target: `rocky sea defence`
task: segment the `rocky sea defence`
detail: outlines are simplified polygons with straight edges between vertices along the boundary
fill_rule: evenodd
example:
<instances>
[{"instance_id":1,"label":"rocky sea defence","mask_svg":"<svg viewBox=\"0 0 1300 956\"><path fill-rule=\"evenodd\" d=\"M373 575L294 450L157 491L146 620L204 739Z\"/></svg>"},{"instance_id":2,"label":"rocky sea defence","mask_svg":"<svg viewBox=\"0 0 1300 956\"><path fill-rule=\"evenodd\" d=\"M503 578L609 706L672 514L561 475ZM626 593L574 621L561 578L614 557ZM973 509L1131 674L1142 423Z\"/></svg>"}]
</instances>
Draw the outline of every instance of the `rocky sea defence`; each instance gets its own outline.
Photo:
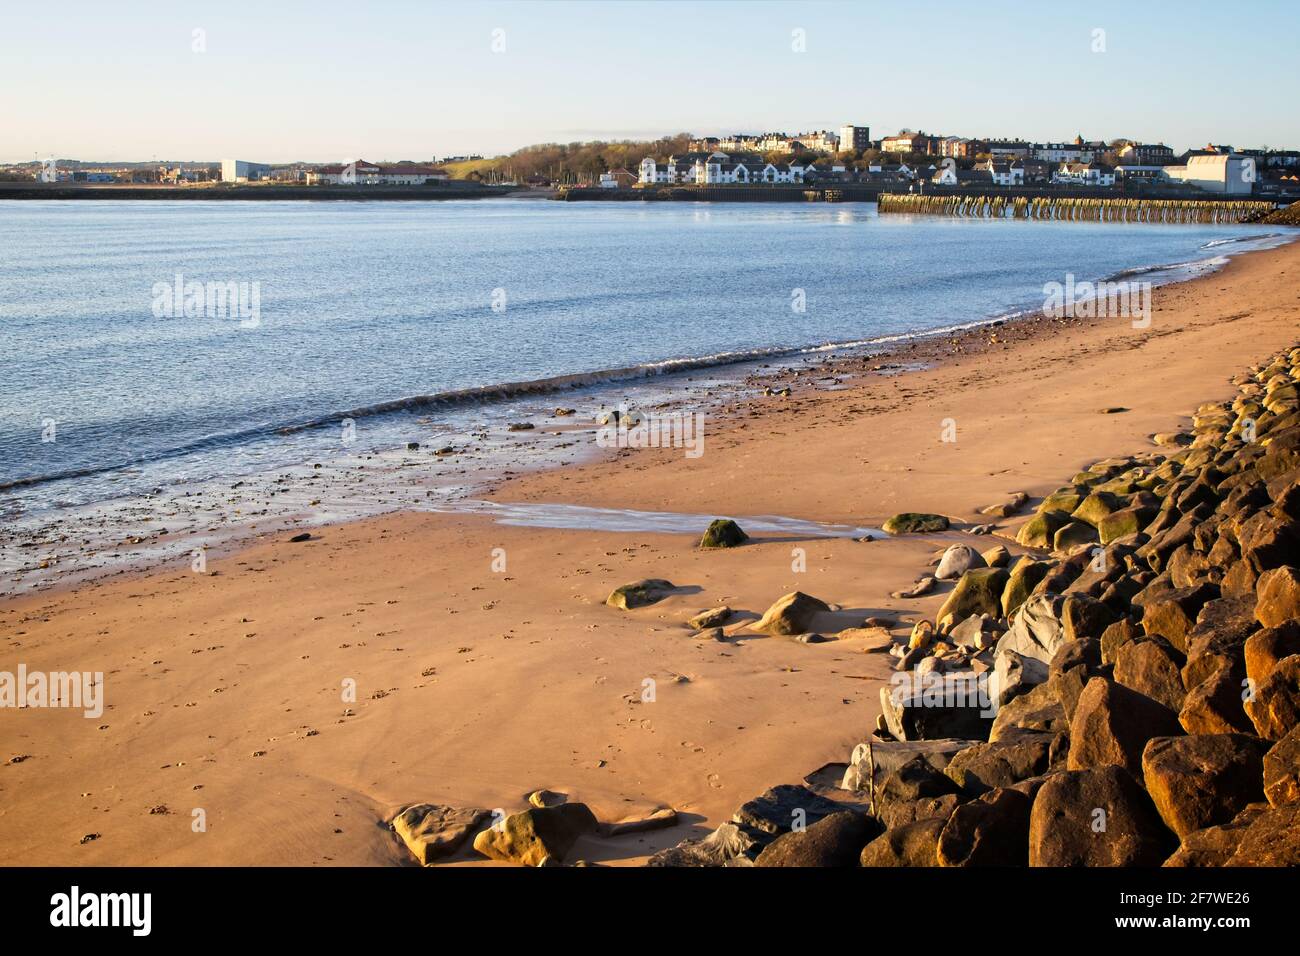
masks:
<instances>
[{"instance_id":1,"label":"rocky sea defence","mask_svg":"<svg viewBox=\"0 0 1300 956\"><path fill-rule=\"evenodd\" d=\"M881 720L841 765L830 765L753 798L711 834L655 853L649 866L1267 866L1300 864L1300 348L1295 347L1238 376L1236 398L1197 408L1189 431L1153 436L1158 452L1099 461L1044 498L1013 535L1024 554L955 544L937 556L937 570L906 598L933 591L936 579L957 582L934 621L919 620L905 642L890 638L888 652L896 658L895 680L883 690ZM1015 493L981 513L1011 518L1031 503L1027 494ZM893 524L901 534L928 531L937 525L906 514Z\"/></svg>"}]
</instances>

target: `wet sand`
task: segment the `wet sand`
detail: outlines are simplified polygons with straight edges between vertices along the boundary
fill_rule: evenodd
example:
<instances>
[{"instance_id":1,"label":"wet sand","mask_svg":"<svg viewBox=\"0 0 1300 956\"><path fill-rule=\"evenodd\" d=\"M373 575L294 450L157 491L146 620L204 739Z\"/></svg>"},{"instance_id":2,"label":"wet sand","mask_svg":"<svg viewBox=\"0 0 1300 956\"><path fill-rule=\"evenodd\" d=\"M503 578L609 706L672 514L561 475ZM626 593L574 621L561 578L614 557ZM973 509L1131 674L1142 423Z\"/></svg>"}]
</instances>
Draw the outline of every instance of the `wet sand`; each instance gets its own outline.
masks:
<instances>
[{"instance_id":1,"label":"wet sand","mask_svg":"<svg viewBox=\"0 0 1300 956\"><path fill-rule=\"evenodd\" d=\"M192 573L188 558L155 571L0 601L0 670L103 670L107 707L99 719L50 708L0 711L0 864L391 864L411 861L384 824L403 804L426 801L512 810L536 787L566 790L609 821L667 804L683 815L677 829L580 844L572 856L624 865L718 823L760 790L839 760L874 726L890 659L860 638L809 645L732 628L724 641L694 639L682 622L699 609L724 604L753 617L783 593L799 588L845 609L817 625L827 635L871 616L894 616L897 635L941 604L945 589L915 602L889 599L925 570L934 552L957 540L988 547L1002 539L967 536L979 509L1019 489L1041 496L1096 459L1151 448L1150 436L1185 423L1198 403L1231 395L1227 377L1297 340L1299 244L1238 257L1217 274L1158 290L1151 328L1135 330L1126 319L1026 321L913 344L889 360L930 366L901 375L860 358L772 378L793 394L737 400L707 424L705 455L692 459L673 449L623 450L595 462L511 477L489 493L490 500L713 515L772 515L871 528L898 510L937 511L955 519L949 533L876 541L765 532L738 550L700 553L690 534L525 527L497 523L490 514L401 513L317 529L301 544L278 532L236 552L209 555L206 574ZM681 588L665 601L627 613L601 603L614 586L644 577L667 577ZM341 698L348 679L356 681L356 702Z\"/></svg>"}]
</instances>

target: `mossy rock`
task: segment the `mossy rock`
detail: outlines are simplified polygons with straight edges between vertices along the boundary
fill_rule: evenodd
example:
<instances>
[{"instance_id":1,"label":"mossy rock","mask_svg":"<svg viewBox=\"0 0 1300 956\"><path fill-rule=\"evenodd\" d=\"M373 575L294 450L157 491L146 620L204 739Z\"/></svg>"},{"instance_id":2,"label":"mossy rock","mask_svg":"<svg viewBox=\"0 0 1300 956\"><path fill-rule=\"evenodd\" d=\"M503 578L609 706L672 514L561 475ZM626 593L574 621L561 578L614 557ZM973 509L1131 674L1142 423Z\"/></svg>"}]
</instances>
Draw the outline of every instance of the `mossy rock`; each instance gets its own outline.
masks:
<instances>
[{"instance_id":1,"label":"mossy rock","mask_svg":"<svg viewBox=\"0 0 1300 956\"><path fill-rule=\"evenodd\" d=\"M670 582L663 579L646 579L617 587L609 596L605 603L610 606L627 610L655 603L670 594L676 587Z\"/></svg>"},{"instance_id":2,"label":"mossy rock","mask_svg":"<svg viewBox=\"0 0 1300 956\"><path fill-rule=\"evenodd\" d=\"M1124 506L1124 502L1116 495L1107 491L1095 490L1082 501L1072 513L1072 518L1096 528L1107 515L1119 510Z\"/></svg>"},{"instance_id":3,"label":"mossy rock","mask_svg":"<svg viewBox=\"0 0 1300 956\"><path fill-rule=\"evenodd\" d=\"M1085 491L1075 488L1061 489L1046 497L1037 509L1039 513L1054 511L1060 511L1068 514L1073 512L1082 502L1086 496Z\"/></svg>"},{"instance_id":4,"label":"mossy rock","mask_svg":"<svg viewBox=\"0 0 1300 956\"><path fill-rule=\"evenodd\" d=\"M1072 485L1087 487L1098 484L1106 480L1108 476L1088 471L1076 473L1071 480Z\"/></svg>"},{"instance_id":5,"label":"mossy rock","mask_svg":"<svg viewBox=\"0 0 1300 956\"><path fill-rule=\"evenodd\" d=\"M1068 512L1057 510L1048 510L1039 512L1019 529L1016 540L1021 546L1045 549L1050 549L1056 532L1071 520Z\"/></svg>"},{"instance_id":6,"label":"mossy rock","mask_svg":"<svg viewBox=\"0 0 1300 956\"><path fill-rule=\"evenodd\" d=\"M709 525L700 542L700 548L705 549L728 548L735 547L747 541L749 537L733 519L715 519Z\"/></svg>"},{"instance_id":7,"label":"mossy rock","mask_svg":"<svg viewBox=\"0 0 1300 956\"><path fill-rule=\"evenodd\" d=\"M1051 563L1037 560L1025 555L1010 570L1008 581L1001 597L1002 617L1010 618L1029 597L1037 586L1047 575L1051 568Z\"/></svg>"},{"instance_id":8,"label":"mossy rock","mask_svg":"<svg viewBox=\"0 0 1300 956\"><path fill-rule=\"evenodd\" d=\"M1062 552L1069 551L1078 545L1095 543L1099 540L1097 531L1093 526L1082 521L1070 521L1057 530L1053 538L1053 550Z\"/></svg>"},{"instance_id":9,"label":"mossy rock","mask_svg":"<svg viewBox=\"0 0 1300 956\"><path fill-rule=\"evenodd\" d=\"M971 569L962 576L938 613L936 623L939 627L950 626L965 620L972 615L987 614L997 618L1001 612L1001 597L1010 576L1005 568L986 568Z\"/></svg>"},{"instance_id":10,"label":"mossy rock","mask_svg":"<svg viewBox=\"0 0 1300 956\"><path fill-rule=\"evenodd\" d=\"M817 615L831 611L829 605L818 599L797 590L783 596L770 606L759 621L752 625L752 629L772 634L792 635L807 633L813 630L812 625Z\"/></svg>"},{"instance_id":11,"label":"mossy rock","mask_svg":"<svg viewBox=\"0 0 1300 956\"><path fill-rule=\"evenodd\" d=\"M1157 511L1154 507L1130 507L1108 514L1097 526L1101 544L1106 545L1120 538L1140 532L1144 528L1156 517Z\"/></svg>"},{"instance_id":12,"label":"mossy rock","mask_svg":"<svg viewBox=\"0 0 1300 956\"><path fill-rule=\"evenodd\" d=\"M882 527L884 531L892 535L911 533L931 533L944 531L949 528L949 519L942 515L926 513L898 513L886 520Z\"/></svg>"}]
</instances>

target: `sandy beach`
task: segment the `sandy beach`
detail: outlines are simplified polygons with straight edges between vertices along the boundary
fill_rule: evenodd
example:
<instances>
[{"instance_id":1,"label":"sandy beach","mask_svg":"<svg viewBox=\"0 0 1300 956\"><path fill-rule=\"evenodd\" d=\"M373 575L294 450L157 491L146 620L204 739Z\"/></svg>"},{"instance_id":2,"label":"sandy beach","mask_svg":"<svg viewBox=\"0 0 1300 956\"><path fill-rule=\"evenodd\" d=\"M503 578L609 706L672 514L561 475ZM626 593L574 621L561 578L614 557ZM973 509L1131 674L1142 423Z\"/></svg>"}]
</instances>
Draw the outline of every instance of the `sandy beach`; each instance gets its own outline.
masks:
<instances>
[{"instance_id":1,"label":"sandy beach","mask_svg":"<svg viewBox=\"0 0 1300 956\"><path fill-rule=\"evenodd\" d=\"M1027 320L908 345L889 358L846 361L772 380L792 394L757 397L708 420L704 455L688 459L680 449L621 450L598 461L510 477L492 491L492 501L737 516L764 514L874 528L899 511L938 512L954 522L949 532L879 540L758 534L737 550L699 551L697 535L517 527L480 515L403 513L317 529L302 543L276 533L234 553L212 555L200 575L188 563L0 601L0 670L103 671L105 710L95 719L72 710L30 709L4 713L0 769L0 863L39 865L414 865L386 824L403 806L426 801L511 811L538 787L564 791L612 822L670 805L680 814L677 827L611 839L584 837L572 857L616 865L637 865L651 852L708 831L754 794L840 760L875 726L891 660L859 637L807 645L744 628L782 594L799 589L841 608L817 625L829 637L870 617L892 617L898 635L942 604L948 586L918 600L895 600L949 543L1012 543L1017 518L1001 522L993 539L968 535L982 508L1020 490L1038 498L1098 458L1150 450L1152 435L1185 425L1198 404L1232 396L1229 376L1296 342L1300 243L1236 257L1218 273L1157 290L1151 327L1137 330L1127 319ZM613 587L642 578L668 578L678 591L650 607L625 612L603 604ZM740 613L722 640L695 638L683 622L702 609L726 604ZM919 372L872 368L902 362L923 364ZM485 864L468 850L451 865Z\"/></svg>"}]
</instances>

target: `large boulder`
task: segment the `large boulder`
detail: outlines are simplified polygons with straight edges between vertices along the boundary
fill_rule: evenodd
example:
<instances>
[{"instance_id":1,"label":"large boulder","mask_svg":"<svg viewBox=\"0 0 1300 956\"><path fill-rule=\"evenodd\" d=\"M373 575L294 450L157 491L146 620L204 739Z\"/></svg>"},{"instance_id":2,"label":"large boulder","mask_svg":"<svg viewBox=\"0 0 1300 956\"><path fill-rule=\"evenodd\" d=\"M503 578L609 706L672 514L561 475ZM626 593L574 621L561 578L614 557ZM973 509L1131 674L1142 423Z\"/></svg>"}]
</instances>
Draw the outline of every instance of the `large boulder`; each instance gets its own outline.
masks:
<instances>
[{"instance_id":1,"label":"large boulder","mask_svg":"<svg viewBox=\"0 0 1300 956\"><path fill-rule=\"evenodd\" d=\"M775 836L799 827L808 826L842 809L840 805L801 785L782 784L765 791L762 795L747 802L735 811L732 822L759 834Z\"/></svg>"},{"instance_id":2,"label":"large boulder","mask_svg":"<svg viewBox=\"0 0 1300 956\"><path fill-rule=\"evenodd\" d=\"M860 812L845 810L833 813L808 827L786 833L769 844L755 860L755 865L761 867L858 867L862 850L867 843L882 832L879 824L870 817Z\"/></svg>"},{"instance_id":3,"label":"large boulder","mask_svg":"<svg viewBox=\"0 0 1300 956\"><path fill-rule=\"evenodd\" d=\"M997 742L980 742L955 755L944 770L944 774L968 796L976 796L993 789L1007 787L1047 772L1054 734L1024 732L1010 739Z\"/></svg>"},{"instance_id":4,"label":"large boulder","mask_svg":"<svg viewBox=\"0 0 1300 956\"><path fill-rule=\"evenodd\" d=\"M1045 682L1048 677L1048 668L1053 656L1066 639L1061 614L1064 599L1054 594L1039 594L1028 599L1017 612L1008 631L1002 636L994 650L995 673L1001 693L1011 682L1009 675L1014 659L1009 658L1010 653L1017 655L1022 661L1019 678L1025 688ZM1004 693L1002 703L1009 699Z\"/></svg>"},{"instance_id":5,"label":"large boulder","mask_svg":"<svg viewBox=\"0 0 1300 956\"><path fill-rule=\"evenodd\" d=\"M856 792L869 791L873 785L879 790L888 776L919 755L937 771L941 771L956 753L971 745L972 740L956 738L909 741L897 740L883 740L872 737L854 747L840 789Z\"/></svg>"},{"instance_id":6,"label":"large boulder","mask_svg":"<svg viewBox=\"0 0 1300 956\"><path fill-rule=\"evenodd\" d=\"M1037 586L1050 571L1051 565L1044 561L1037 561L1027 555L1021 557L1011 569L1006 587L1004 589L1001 601L1002 617L1011 618L1034 591Z\"/></svg>"},{"instance_id":7,"label":"large boulder","mask_svg":"<svg viewBox=\"0 0 1300 956\"><path fill-rule=\"evenodd\" d=\"M1100 642L1092 639L1066 641L1058 648L1049 665L1048 685L1061 706L1067 721L1072 721L1080 698L1088 682L1094 677L1103 675L1100 658Z\"/></svg>"},{"instance_id":8,"label":"large boulder","mask_svg":"<svg viewBox=\"0 0 1300 956\"><path fill-rule=\"evenodd\" d=\"M972 569L986 567L987 563L979 552L967 545L957 544L948 548L941 558L935 574L937 580L956 580Z\"/></svg>"},{"instance_id":9,"label":"large boulder","mask_svg":"<svg viewBox=\"0 0 1300 956\"><path fill-rule=\"evenodd\" d=\"M831 608L824 602L803 592L795 591L784 595L768 608L759 621L750 627L755 630L773 634L792 635L813 632L813 622L818 614L829 612Z\"/></svg>"},{"instance_id":10,"label":"large boulder","mask_svg":"<svg viewBox=\"0 0 1300 956\"><path fill-rule=\"evenodd\" d=\"M918 754L890 773L879 790L882 800L913 802L926 798L939 797L946 794L959 792L959 787L946 773L934 767L923 754Z\"/></svg>"},{"instance_id":11,"label":"large boulder","mask_svg":"<svg viewBox=\"0 0 1300 956\"><path fill-rule=\"evenodd\" d=\"M1268 802L1275 807L1300 802L1300 725L1298 725L1268 750L1263 759L1263 789Z\"/></svg>"},{"instance_id":12,"label":"large boulder","mask_svg":"<svg viewBox=\"0 0 1300 956\"><path fill-rule=\"evenodd\" d=\"M949 519L941 515L926 513L900 513L892 516L883 523L882 528L886 533L893 535L909 533L933 533L947 530L949 526Z\"/></svg>"},{"instance_id":13,"label":"large boulder","mask_svg":"<svg viewBox=\"0 0 1300 956\"><path fill-rule=\"evenodd\" d=\"M932 817L890 829L867 844L860 854L860 864L864 867L925 867L938 865L937 848L939 837L948 820L942 817Z\"/></svg>"},{"instance_id":14,"label":"large boulder","mask_svg":"<svg viewBox=\"0 0 1300 956\"><path fill-rule=\"evenodd\" d=\"M1254 726L1243 708L1243 682L1232 667L1225 665L1208 678L1198 684L1187 693L1183 706L1179 713L1179 723L1188 734L1254 733Z\"/></svg>"},{"instance_id":15,"label":"large boulder","mask_svg":"<svg viewBox=\"0 0 1300 956\"><path fill-rule=\"evenodd\" d=\"M990 729L989 742L1011 739L1025 733L1045 733L1053 735L1068 732L1069 724L1064 709L1049 685L1045 683L1038 686L1000 706Z\"/></svg>"},{"instance_id":16,"label":"large boulder","mask_svg":"<svg viewBox=\"0 0 1300 956\"><path fill-rule=\"evenodd\" d=\"M1123 645L1116 655L1113 677L1117 682L1159 702L1176 714L1181 710L1186 695L1181 672L1186 658L1162 637L1149 637Z\"/></svg>"},{"instance_id":17,"label":"large boulder","mask_svg":"<svg viewBox=\"0 0 1300 956\"><path fill-rule=\"evenodd\" d=\"M1279 626L1288 621L1300 619L1300 571L1293 567L1284 566L1264 572L1258 579L1256 586L1256 616L1263 627L1270 628Z\"/></svg>"},{"instance_id":18,"label":"large boulder","mask_svg":"<svg viewBox=\"0 0 1300 956\"><path fill-rule=\"evenodd\" d=\"M748 536L733 519L715 519L710 524L703 535L699 545L703 549L731 548L738 546L748 540Z\"/></svg>"},{"instance_id":19,"label":"large boulder","mask_svg":"<svg viewBox=\"0 0 1300 956\"><path fill-rule=\"evenodd\" d=\"M1017 534L1016 540L1019 545L1045 550L1051 549L1057 532L1071 521L1069 512L1053 510L1042 510L1021 526Z\"/></svg>"},{"instance_id":20,"label":"large boulder","mask_svg":"<svg viewBox=\"0 0 1300 956\"><path fill-rule=\"evenodd\" d=\"M1193 628L1201 608L1209 601L1219 596L1219 589L1215 585L1204 583L1195 587L1174 589L1143 606L1142 626L1146 635L1158 635L1164 637L1182 653L1186 654L1188 647L1188 634Z\"/></svg>"},{"instance_id":21,"label":"large boulder","mask_svg":"<svg viewBox=\"0 0 1300 956\"><path fill-rule=\"evenodd\" d=\"M972 615L987 614L997 617L1000 613L1002 593L1008 578L1006 569L982 567L965 572L937 614L936 624L943 629L965 620Z\"/></svg>"},{"instance_id":22,"label":"large boulder","mask_svg":"<svg viewBox=\"0 0 1300 956\"><path fill-rule=\"evenodd\" d=\"M996 789L956 808L940 833L937 846L937 859L940 866L1024 866L1028 861L1028 844L1032 797L1013 789Z\"/></svg>"},{"instance_id":23,"label":"large boulder","mask_svg":"<svg viewBox=\"0 0 1300 956\"><path fill-rule=\"evenodd\" d=\"M1238 734L1218 734L1153 738L1143 752L1142 764L1145 787L1165 824L1180 837L1197 830L1231 821L1242 808L1263 798L1263 760L1266 744L1255 737Z\"/></svg>"},{"instance_id":24,"label":"large boulder","mask_svg":"<svg viewBox=\"0 0 1300 956\"><path fill-rule=\"evenodd\" d=\"M1282 660L1300 652L1300 621L1287 621L1282 624L1259 631L1248 638L1244 645L1243 652L1246 675L1256 688L1263 684Z\"/></svg>"},{"instance_id":25,"label":"large boulder","mask_svg":"<svg viewBox=\"0 0 1300 956\"><path fill-rule=\"evenodd\" d=\"M1149 697L1102 677L1093 677L1083 690L1071 722L1068 770L1080 770L1109 765L1123 767L1136 777L1142 774L1141 760L1144 747L1152 737L1181 735L1182 729L1174 712Z\"/></svg>"},{"instance_id":26,"label":"large boulder","mask_svg":"<svg viewBox=\"0 0 1300 956\"><path fill-rule=\"evenodd\" d=\"M1231 822L1192 833L1184 837L1181 848L1164 863L1170 867L1186 867L1205 866L1293 867L1300 866L1300 802L1272 809L1265 804L1254 804L1243 809Z\"/></svg>"},{"instance_id":27,"label":"large boulder","mask_svg":"<svg viewBox=\"0 0 1300 956\"><path fill-rule=\"evenodd\" d=\"M393 829L420 863L427 866L455 853L491 816L490 810L478 808L457 808L434 804L417 804L404 809L393 820Z\"/></svg>"},{"instance_id":28,"label":"large boulder","mask_svg":"<svg viewBox=\"0 0 1300 956\"><path fill-rule=\"evenodd\" d=\"M546 860L562 862L581 835L597 830L597 819L586 805L574 802L552 807L527 809L510 815L487 829L480 831L474 840L473 848L488 858L538 867Z\"/></svg>"},{"instance_id":29,"label":"large boulder","mask_svg":"<svg viewBox=\"0 0 1300 956\"><path fill-rule=\"evenodd\" d=\"M1284 659L1277 664L1264 682L1254 689L1254 694L1245 701L1244 707L1258 735L1266 739L1276 741L1281 739L1300 722L1300 653Z\"/></svg>"},{"instance_id":30,"label":"large boulder","mask_svg":"<svg viewBox=\"0 0 1300 956\"><path fill-rule=\"evenodd\" d=\"M901 673L896 675L890 686L880 688L882 714L890 734L901 741L928 740L947 738L986 739L995 713L994 702L988 699L987 683L973 674L929 674Z\"/></svg>"},{"instance_id":31,"label":"large boulder","mask_svg":"<svg viewBox=\"0 0 1300 956\"><path fill-rule=\"evenodd\" d=\"M1031 810L1029 837L1029 865L1054 867L1073 866L1158 866L1178 844L1175 837L1164 825L1149 797L1129 772L1118 766L1110 765L1052 774L1041 784Z\"/></svg>"},{"instance_id":32,"label":"large boulder","mask_svg":"<svg viewBox=\"0 0 1300 956\"><path fill-rule=\"evenodd\" d=\"M676 588L671 582L663 579L644 579L639 581L621 585L608 596L605 603L610 606L628 610L656 603L673 592Z\"/></svg>"}]
</instances>

